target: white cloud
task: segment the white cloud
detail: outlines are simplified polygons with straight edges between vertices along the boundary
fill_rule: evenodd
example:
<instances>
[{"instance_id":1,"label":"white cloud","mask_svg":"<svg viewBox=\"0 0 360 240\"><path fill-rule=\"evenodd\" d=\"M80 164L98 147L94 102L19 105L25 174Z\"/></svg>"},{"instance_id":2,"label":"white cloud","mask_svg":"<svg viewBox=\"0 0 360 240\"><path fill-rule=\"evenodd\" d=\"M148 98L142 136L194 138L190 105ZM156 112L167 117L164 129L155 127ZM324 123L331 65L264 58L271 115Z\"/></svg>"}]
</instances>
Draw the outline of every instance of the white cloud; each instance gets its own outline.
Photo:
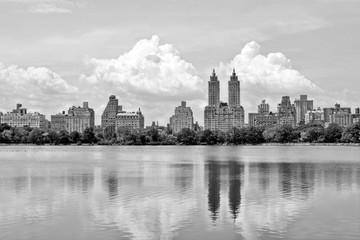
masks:
<instances>
[{"instance_id":1,"label":"white cloud","mask_svg":"<svg viewBox=\"0 0 360 240\"><path fill-rule=\"evenodd\" d=\"M33 13L48 14L53 14L70 13L72 12L74 8L82 7L84 4L82 0L3 0L3 1L16 3L20 4L24 7L26 11Z\"/></svg>"},{"instance_id":2,"label":"white cloud","mask_svg":"<svg viewBox=\"0 0 360 240\"><path fill-rule=\"evenodd\" d=\"M154 36L150 39L145 39L138 41L130 51L123 54L117 59L101 59L89 58L85 60L85 64L91 69L91 75L81 75L81 80L86 83L91 88L106 95L114 94L118 96L120 102L125 106L127 111L135 110L139 107L145 109L145 116L148 123L152 120L161 120L161 123L165 124L172 113L175 107L179 105L181 100L193 101L195 104L205 98L206 83L198 77L195 67L191 64L182 59L178 51L171 45L167 44L161 45L160 40L158 36Z\"/></svg>"},{"instance_id":3,"label":"white cloud","mask_svg":"<svg viewBox=\"0 0 360 240\"><path fill-rule=\"evenodd\" d=\"M13 106L17 103L22 103L27 106L31 107L35 110L49 113L58 107L65 101L69 100L78 92L78 88L70 85L60 76L48 68L42 67L36 67L20 68L14 65L10 66L6 66L0 62L0 102L2 103L0 107L5 111L10 111L9 107Z\"/></svg>"},{"instance_id":4,"label":"white cloud","mask_svg":"<svg viewBox=\"0 0 360 240\"><path fill-rule=\"evenodd\" d=\"M249 112L255 112L262 99L266 99L270 104L271 110L276 111L276 106L284 95L291 96L292 101L301 94L308 94L310 98L323 92L324 91L294 68L292 68L291 60L282 53L270 53L266 56L260 53L261 47L258 43L253 41L246 44L239 55L238 53L229 63L220 63L219 68L219 76L227 81L223 81L221 95L227 97L227 86L228 76L234 68L239 76L241 83L241 100L246 112L246 117Z\"/></svg>"}]
</instances>

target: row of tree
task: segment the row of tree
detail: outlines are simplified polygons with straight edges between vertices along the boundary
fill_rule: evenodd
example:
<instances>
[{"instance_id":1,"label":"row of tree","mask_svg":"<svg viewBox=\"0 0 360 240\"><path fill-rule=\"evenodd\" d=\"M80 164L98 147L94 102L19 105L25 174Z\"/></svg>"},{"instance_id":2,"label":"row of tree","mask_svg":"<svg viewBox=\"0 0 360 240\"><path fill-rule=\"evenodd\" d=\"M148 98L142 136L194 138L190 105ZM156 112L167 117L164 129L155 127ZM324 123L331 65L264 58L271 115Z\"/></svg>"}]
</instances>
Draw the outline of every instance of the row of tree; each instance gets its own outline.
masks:
<instances>
[{"instance_id":1,"label":"row of tree","mask_svg":"<svg viewBox=\"0 0 360 240\"><path fill-rule=\"evenodd\" d=\"M31 128L27 127L15 128L5 124L0 124L0 143L13 144L36 144L40 145L45 144L59 145L76 144L88 144L111 145L115 144L128 145L174 145L178 144L189 145L200 145L231 144L235 145L244 144L279 143L296 143L300 142L321 143L360 143L360 123L356 123L352 125L344 128L336 124L330 124L326 129L321 125L313 124L303 125L295 128L289 125L269 127L256 127L234 128L227 132L206 130L202 131L195 131L188 129L182 129L178 134L173 134L166 129L153 127L149 130L132 130L126 127L120 128L115 132L108 129L103 130L88 128L81 134L77 132L73 132L69 133L63 130L58 132L41 130L37 128Z\"/></svg>"}]
</instances>

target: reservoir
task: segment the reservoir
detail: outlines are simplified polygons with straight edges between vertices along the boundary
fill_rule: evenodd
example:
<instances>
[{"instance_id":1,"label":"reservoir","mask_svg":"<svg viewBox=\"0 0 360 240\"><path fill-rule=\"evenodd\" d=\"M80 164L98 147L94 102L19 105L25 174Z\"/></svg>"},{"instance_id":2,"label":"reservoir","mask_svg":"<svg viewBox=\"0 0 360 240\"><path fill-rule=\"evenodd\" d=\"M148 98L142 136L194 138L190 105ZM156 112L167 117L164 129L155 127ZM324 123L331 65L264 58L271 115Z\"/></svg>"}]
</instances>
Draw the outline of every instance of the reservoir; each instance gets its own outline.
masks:
<instances>
[{"instance_id":1,"label":"reservoir","mask_svg":"<svg viewBox=\"0 0 360 240\"><path fill-rule=\"evenodd\" d=\"M0 146L0 239L51 239L55 240L74 239L88 240L97 239L248 239L359 239L360 233L360 148L355 146Z\"/></svg>"}]
</instances>

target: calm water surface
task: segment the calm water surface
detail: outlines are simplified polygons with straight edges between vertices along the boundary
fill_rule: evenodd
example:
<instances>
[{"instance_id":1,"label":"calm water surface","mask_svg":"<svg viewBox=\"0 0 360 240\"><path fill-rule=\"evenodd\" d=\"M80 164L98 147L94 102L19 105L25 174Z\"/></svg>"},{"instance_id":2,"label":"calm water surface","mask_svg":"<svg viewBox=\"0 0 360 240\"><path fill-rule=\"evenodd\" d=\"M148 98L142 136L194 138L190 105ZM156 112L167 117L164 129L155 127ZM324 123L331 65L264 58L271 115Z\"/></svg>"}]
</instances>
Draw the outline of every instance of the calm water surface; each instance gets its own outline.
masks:
<instances>
[{"instance_id":1,"label":"calm water surface","mask_svg":"<svg viewBox=\"0 0 360 240\"><path fill-rule=\"evenodd\" d=\"M252 146L232 147L228 146L164 147L48 147L0 146L0 239L90 239L280 239L360 239L360 147L271 146Z\"/></svg>"}]
</instances>

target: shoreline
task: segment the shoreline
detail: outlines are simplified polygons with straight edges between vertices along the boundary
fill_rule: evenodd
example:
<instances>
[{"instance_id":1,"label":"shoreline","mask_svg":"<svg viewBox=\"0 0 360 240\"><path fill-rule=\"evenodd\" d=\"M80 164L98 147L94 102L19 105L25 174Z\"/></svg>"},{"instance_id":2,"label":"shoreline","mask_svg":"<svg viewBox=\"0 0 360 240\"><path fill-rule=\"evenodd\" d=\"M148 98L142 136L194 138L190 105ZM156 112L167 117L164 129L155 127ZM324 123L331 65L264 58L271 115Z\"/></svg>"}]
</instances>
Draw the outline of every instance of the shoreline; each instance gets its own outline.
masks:
<instances>
[{"instance_id":1,"label":"shoreline","mask_svg":"<svg viewBox=\"0 0 360 240\"><path fill-rule=\"evenodd\" d=\"M16 147L23 146L25 147L30 146L35 146L42 147L40 146L62 147L70 146L72 147L76 146L79 147L100 146L118 147L123 146L177 146L360 146L360 143L271 143L251 144L242 144L238 145L230 144L219 144L209 145L205 144L191 145L186 145L178 144L174 145L160 144L135 145L117 144L108 145L88 144L82 144L80 145L76 144L60 145L42 144L44 145L28 144L8 144L0 143L0 147L5 146L18 146Z\"/></svg>"}]
</instances>

